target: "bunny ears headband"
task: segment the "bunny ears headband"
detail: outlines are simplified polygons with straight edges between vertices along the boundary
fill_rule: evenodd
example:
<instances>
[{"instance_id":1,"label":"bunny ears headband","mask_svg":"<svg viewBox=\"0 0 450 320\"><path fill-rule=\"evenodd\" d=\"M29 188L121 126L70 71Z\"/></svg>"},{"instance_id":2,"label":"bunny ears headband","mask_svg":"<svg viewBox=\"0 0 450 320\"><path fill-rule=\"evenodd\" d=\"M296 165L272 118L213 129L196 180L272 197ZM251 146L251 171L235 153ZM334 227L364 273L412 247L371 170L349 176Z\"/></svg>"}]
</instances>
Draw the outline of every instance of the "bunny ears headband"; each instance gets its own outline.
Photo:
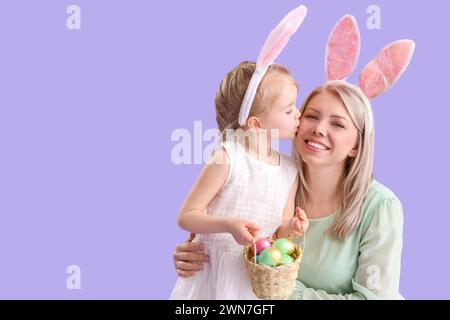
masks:
<instances>
[{"instance_id":1,"label":"bunny ears headband","mask_svg":"<svg viewBox=\"0 0 450 320\"><path fill-rule=\"evenodd\" d=\"M379 52L377 56L364 67L359 76L359 86L368 98L371 99L382 93L392 87L406 69L412 57L414 51L415 45L414 41L405 39L396 41L389 44ZM360 48L360 36L357 22L353 16L347 15L338 21L331 33L327 44L325 65L326 77L327 81L334 80L345 80L352 72L357 64Z\"/></svg>"},{"instance_id":2,"label":"bunny ears headband","mask_svg":"<svg viewBox=\"0 0 450 320\"><path fill-rule=\"evenodd\" d=\"M380 51L374 60L370 61L361 71L359 79L359 86L370 100L392 87L406 69L413 55L415 44L412 40L405 39L392 42ZM245 125L258 87L268 68L278 56L287 44L290 38L297 30L302 23L307 13L307 8L302 5L289 12L271 32L265 42L256 62L256 69L249 83L241 105L239 116L239 125ZM325 65L327 81L336 80L345 80L353 71L358 61L360 48L360 35L357 23L354 17L350 15L342 17L333 28L327 43Z\"/></svg>"},{"instance_id":3,"label":"bunny ears headband","mask_svg":"<svg viewBox=\"0 0 450 320\"><path fill-rule=\"evenodd\" d=\"M307 13L307 8L301 5L291 11L290 11L270 33L263 46L256 63L256 67L248 86L241 105L239 116L239 125L245 125L258 87L268 68L278 56L287 44L290 38L297 30L303 21Z\"/></svg>"}]
</instances>

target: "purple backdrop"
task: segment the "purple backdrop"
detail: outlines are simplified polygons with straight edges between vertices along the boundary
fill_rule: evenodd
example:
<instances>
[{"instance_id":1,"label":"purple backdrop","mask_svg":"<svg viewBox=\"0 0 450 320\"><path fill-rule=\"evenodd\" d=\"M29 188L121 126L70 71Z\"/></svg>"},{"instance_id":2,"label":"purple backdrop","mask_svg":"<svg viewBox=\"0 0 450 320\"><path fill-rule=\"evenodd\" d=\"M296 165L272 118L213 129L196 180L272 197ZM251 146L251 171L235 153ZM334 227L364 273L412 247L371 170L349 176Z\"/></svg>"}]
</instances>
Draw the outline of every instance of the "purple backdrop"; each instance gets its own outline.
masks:
<instances>
[{"instance_id":1,"label":"purple backdrop","mask_svg":"<svg viewBox=\"0 0 450 320\"><path fill-rule=\"evenodd\" d=\"M176 279L171 256L175 245L187 237L176 225L177 212L202 165L173 165L170 152L177 142L171 141L171 133L178 128L186 128L193 134L194 120L203 120L203 129L215 127L213 99L216 88L227 71L244 59L254 60L268 32L286 12L303 2L310 11L303 25L277 61L289 67L300 84L299 100L324 80L323 62L325 42L334 23L345 13L353 13L361 26L362 46L357 72L387 43L400 38L413 38L416 42L416 52L410 67L392 90L373 101L376 124L375 176L378 180L393 190L403 202L405 220L401 291L408 299L450 298L446 289L450 284L447 272L450 268L445 239L450 222L447 190L449 154L446 150L450 115L446 94L450 52L446 34L450 4L446 1L427 1L427 7L408 1L306 1L231 0L209 1L110 1L66 0L41 1L5 0L0 3L0 149L0 298L116 299L167 299ZM69 30L66 26L67 8L72 3L81 8L81 30ZM68 290L66 267L77 264L81 269L81 290ZM368 6L373 4L381 8L381 30L369 30L366 25ZM356 71L349 81L356 82ZM287 152L290 146L283 144L282 149Z\"/></svg>"}]
</instances>

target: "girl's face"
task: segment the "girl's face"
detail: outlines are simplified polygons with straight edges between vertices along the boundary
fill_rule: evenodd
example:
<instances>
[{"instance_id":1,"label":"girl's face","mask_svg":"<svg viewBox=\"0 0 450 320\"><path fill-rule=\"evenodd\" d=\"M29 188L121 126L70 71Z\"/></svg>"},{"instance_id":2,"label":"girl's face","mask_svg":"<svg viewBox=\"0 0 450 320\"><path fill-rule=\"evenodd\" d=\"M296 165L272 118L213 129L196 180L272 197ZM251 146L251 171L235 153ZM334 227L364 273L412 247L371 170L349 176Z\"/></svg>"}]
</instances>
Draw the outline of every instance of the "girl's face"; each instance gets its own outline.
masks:
<instances>
[{"instance_id":1,"label":"girl's face","mask_svg":"<svg viewBox=\"0 0 450 320\"><path fill-rule=\"evenodd\" d=\"M262 127L270 132L272 129L278 130L279 135L279 139L294 139L298 129L300 114L296 106L297 94L297 88L290 78L284 75L275 74L270 76L264 83L264 95L269 95L271 100L271 105L268 112L262 117L261 116Z\"/></svg>"},{"instance_id":2,"label":"girl's face","mask_svg":"<svg viewBox=\"0 0 450 320\"><path fill-rule=\"evenodd\" d=\"M301 118L300 125L295 142L295 147L301 156L304 162L310 166L332 166L343 165L347 157L355 157L357 154L357 147L358 131L344 105L341 100L329 93L324 92L319 94L312 98L306 106Z\"/></svg>"}]
</instances>

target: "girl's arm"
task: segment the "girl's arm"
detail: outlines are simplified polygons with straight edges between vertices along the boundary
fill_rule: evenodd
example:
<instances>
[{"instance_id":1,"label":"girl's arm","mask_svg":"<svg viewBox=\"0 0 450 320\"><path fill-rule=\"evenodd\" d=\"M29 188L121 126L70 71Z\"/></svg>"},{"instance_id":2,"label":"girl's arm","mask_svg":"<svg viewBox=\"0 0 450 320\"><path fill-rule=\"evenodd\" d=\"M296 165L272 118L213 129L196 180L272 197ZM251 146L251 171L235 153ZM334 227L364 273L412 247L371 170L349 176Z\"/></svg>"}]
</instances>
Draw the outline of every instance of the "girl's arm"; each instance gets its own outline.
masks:
<instances>
[{"instance_id":1,"label":"girl's arm","mask_svg":"<svg viewBox=\"0 0 450 320\"><path fill-rule=\"evenodd\" d=\"M298 187L299 181L299 177L298 174L291 188L286 205L283 212L283 221L282 225L278 228L275 234L275 238L281 238L291 236L295 237L303 234L307 230L308 226L308 222L305 213L299 208L295 208L295 198Z\"/></svg>"},{"instance_id":2,"label":"girl's arm","mask_svg":"<svg viewBox=\"0 0 450 320\"><path fill-rule=\"evenodd\" d=\"M223 186L226 180L229 169L229 159L228 155L224 149L216 151L203 169L181 208L178 219L178 225L183 229L191 232L203 234L218 233L222 233L227 232L231 233L239 244L246 244L251 242L254 232L259 228L250 222L238 219L209 215L205 214L206 208Z\"/></svg>"}]
</instances>

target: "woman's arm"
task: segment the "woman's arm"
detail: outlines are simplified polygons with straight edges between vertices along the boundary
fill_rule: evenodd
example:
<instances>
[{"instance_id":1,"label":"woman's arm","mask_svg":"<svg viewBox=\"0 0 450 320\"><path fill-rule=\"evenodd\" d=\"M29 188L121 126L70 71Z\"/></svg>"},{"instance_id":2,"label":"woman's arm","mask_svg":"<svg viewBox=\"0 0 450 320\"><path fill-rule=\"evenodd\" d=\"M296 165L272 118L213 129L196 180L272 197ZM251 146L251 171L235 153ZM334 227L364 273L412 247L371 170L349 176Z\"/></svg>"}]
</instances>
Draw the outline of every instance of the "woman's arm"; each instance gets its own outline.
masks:
<instances>
[{"instance_id":1,"label":"woman's arm","mask_svg":"<svg viewBox=\"0 0 450 320\"><path fill-rule=\"evenodd\" d=\"M346 294L331 294L324 291L306 287L303 283L298 282L294 293L291 299L403 299L399 292L400 271L401 263L401 253L403 241L403 211L401 203L398 199L385 199L375 214L366 232L361 240L359 250L358 266L352 284L353 292Z\"/></svg>"},{"instance_id":2,"label":"woman's arm","mask_svg":"<svg viewBox=\"0 0 450 320\"><path fill-rule=\"evenodd\" d=\"M209 256L204 252L204 245L200 243L185 242L176 246L175 252L173 254L173 258L175 269L177 273L180 277L190 277L198 271L203 269L203 263L209 260Z\"/></svg>"},{"instance_id":3,"label":"woman's arm","mask_svg":"<svg viewBox=\"0 0 450 320\"><path fill-rule=\"evenodd\" d=\"M204 167L197 180L183 204L178 217L178 225L183 229L191 232L203 234L218 233L223 233L228 232L232 234L236 242L243 245L252 242L253 234L260 228L249 221L205 214L208 205L222 188L227 178L229 169L229 157L224 149L220 149L214 153L206 166Z\"/></svg>"}]
</instances>

